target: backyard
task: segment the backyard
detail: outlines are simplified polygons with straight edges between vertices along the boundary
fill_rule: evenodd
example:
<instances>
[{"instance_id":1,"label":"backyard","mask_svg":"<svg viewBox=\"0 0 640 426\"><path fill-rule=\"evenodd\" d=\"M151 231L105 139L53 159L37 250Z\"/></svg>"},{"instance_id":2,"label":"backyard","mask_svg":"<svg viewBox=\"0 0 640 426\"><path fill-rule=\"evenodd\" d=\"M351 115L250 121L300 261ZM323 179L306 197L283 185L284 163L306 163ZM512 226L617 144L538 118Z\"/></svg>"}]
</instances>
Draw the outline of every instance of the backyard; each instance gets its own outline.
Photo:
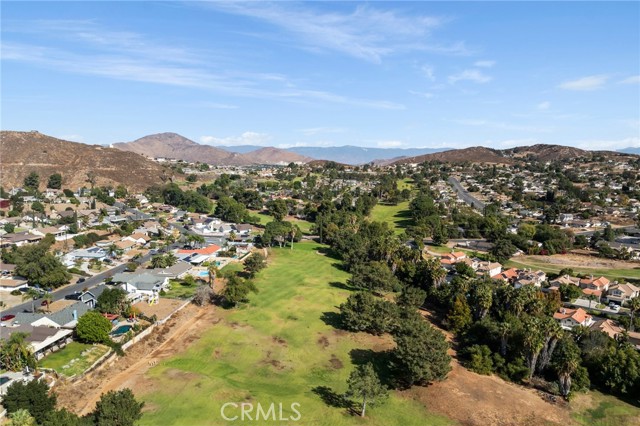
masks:
<instances>
[{"instance_id":1,"label":"backyard","mask_svg":"<svg viewBox=\"0 0 640 426\"><path fill-rule=\"evenodd\" d=\"M40 367L52 369L62 376L71 377L75 375L81 374L87 369L99 358L108 352L109 348L103 345L94 345L75 342L71 342L64 348L54 353L47 355L40 363Z\"/></svg>"},{"instance_id":2,"label":"backyard","mask_svg":"<svg viewBox=\"0 0 640 426\"><path fill-rule=\"evenodd\" d=\"M219 410L225 402L283 403L283 416L293 416L289 405L298 401L304 425L338 425L361 424L361 419L348 414L345 409L329 406L323 400L346 390L346 380L355 362L370 350L378 351L388 348L389 340L362 334L345 333L330 326L338 305L345 300L350 291L343 286L348 274L336 268L336 260L326 255L322 246L311 243L300 243L292 250L273 249L269 257L270 266L260 273L255 281L260 293L252 295L250 304L237 309L219 312L222 320L213 327L202 330L201 336L184 351L150 369L146 376L146 392L139 395L146 403L146 410L141 425L226 424ZM368 411L368 424L439 425L452 424L445 418L429 413L422 404L394 393L385 405Z\"/></svg>"}]
</instances>

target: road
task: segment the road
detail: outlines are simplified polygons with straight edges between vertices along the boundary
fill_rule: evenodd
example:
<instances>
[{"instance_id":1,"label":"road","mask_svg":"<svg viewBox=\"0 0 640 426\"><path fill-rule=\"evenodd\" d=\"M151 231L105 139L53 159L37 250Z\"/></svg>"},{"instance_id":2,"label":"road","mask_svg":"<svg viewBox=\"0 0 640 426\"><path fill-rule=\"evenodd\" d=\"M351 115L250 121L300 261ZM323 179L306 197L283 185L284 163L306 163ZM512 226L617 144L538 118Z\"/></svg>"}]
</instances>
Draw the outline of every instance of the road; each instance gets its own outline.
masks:
<instances>
[{"instance_id":1,"label":"road","mask_svg":"<svg viewBox=\"0 0 640 426\"><path fill-rule=\"evenodd\" d=\"M478 200L472 196L462 186L458 180L452 177L448 177L448 182L452 185L458 196L462 200L467 204L483 213L486 204Z\"/></svg>"},{"instance_id":2,"label":"road","mask_svg":"<svg viewBox=\"0 0 640 426\"><path fill-rule=\"evenodd\" d=\"M117 273L124 272L126 268L126 264L122 264L114 267L106 271L92 277L86 278L84 282L68 285L52 292L53 301L62 300L67 296L76 292L80 292L86 288L90 289L104 283L104 279L112 276ZM7 309L0 312L0 316L9 315L14 315L19 312L31 312L32 302L28 301ZM150 216L135 209L129 208L122 203L118 203L120 208L124 208L135 215L141 220L151 219ZM181 226L171 224L169 226L178 229L182 234L191 232ZM149 252L138 261L141 263L148 261L153 254ZM42 298L35 300L36 310L41 306ZM175 243L168 247L171 250L179 247L179 243Z\"/></svg>"}]
</instances>

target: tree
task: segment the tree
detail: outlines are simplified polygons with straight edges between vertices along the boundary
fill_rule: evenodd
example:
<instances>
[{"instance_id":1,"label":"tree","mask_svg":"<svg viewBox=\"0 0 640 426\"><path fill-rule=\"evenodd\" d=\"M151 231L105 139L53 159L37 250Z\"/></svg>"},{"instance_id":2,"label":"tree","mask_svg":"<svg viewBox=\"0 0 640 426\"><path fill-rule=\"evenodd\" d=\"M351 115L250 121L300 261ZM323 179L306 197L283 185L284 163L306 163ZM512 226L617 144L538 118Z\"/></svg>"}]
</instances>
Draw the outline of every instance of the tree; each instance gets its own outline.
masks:
<instances>
[{"instance_id":1,"label":"tree","mask_svg":"<svg viewBox=\"0 0 640 426\"><path fill-rule=\"evenodd\" d=\"M36 422L27 409L20 409L14 412L9 415L10 420L7 426L36 426Z\"/></svg>"},{"instance_id":2,"label":"tree","mask_svg":"<svg viewBox=\"0 0 640 426\"><path fill-rule=\"evenodd\" d=\"M253 278L258 272L266 267L266 263L264 255L258 252L254 252L245 260L244 265L244 270L248 274L250 278Z\"/></svg>"},{"instance_id":3,"label":"tree","mask_svg":"<svg viewBox=\"0 0 640 426\"><path fill-rule=\"evenodd\" d=\"M40 297L40 293L36 289L32 287L28 287L27 291L22 294L22 301L30 300L31 302L32 308L31 312L35 313L35 300Z\"/></svg>"},{"instance_id":4,"label":"tree","mask_svg":"<svg viewBox=\"0 0 640 426\"><path fill-rule=\"evenodd\" d=\"M222 292L222 294L225 300L229 305L234 306L242 302L246 302L250 292L257 293L258 291L254 284L250 280L245 280L234 274L228 277L226 286Z\"/></svg>"},{"instance_id":5,"label":"tree","mask_svg":"<svg viewBox=\"0 0 640 426\"><path fill-rule=\"evenodd\" d=\"M34 245L26 245L17 249L15 262L16 266L16 274L22 276L32 283L38 283L42 286L56 288L68 282L71 277L62 263L52 254L47 251L51 244L44 240L39 243Z\"/></svg>"},{"instance_id":6,"label":"tree","mask_svg":"<svg viewBox=\"0 0 640 426\"><path fill-rule=\"evenodd\" d=\"M30 344L26 341L27 333L15 332L9 336L9 338L0 342L0 368L12 371L20 371L26 367L33 368L37 367L36 360L31 350Z\"/></svg>"},{"instance_id":7,"label":"tree","mask_svg":"<svg viewBox=\"0 0 640 426\"><path fill-rule=\"evenodd\" d=\"M485 317L492 305L493 301L493 287L492 280L487 277L477 279L472 282L469 297L470 301L469 302L473 310L475 320L480 320Z\"/></svg>"},{"instance_id":8,"label":"tree","mask_svg":"<svg viewBox=\"0 0 640 426\"><path fill-rule=\"evenodd\" d=\"M76 329L76 332L79 339L88 343L106 343L110 341L109 334L112 326L110 321L97 311L90 311L82 315L78 321Z\"/></svg>"},{"instance_id":9,"label":"tree","mask_svg":"<svg viewBox=\"0 0 640 426\"><path fill-rule=\"evenodd\" d=\"M374 370L373 366L370 362L366 364L357 366L356 368L350 375L347 382L348 386L347 396L353 396L361 399L361 417L365 416L367 404L373 404L380 401L388 396L388 392L386 387L382 385L377 375Z\"/></svg>"},{"instance_id":10,"label":"tree","mask_svg":"<svg viewBox=\"0 0 640 426\"><path fill-rule=\"evenodd\" d=\"M635 314L639 312L640 312L640 295L629 300L628 304L630 316L630 325L629 330L634 332L635 328L634 323Z\"/></svg>"},{"instance_id":11,"label":"tree","mask_svg":"<svg viewBox=\"0 0 640 426\"><path fill-rule=\"evenodd\" d=\"M376 314L376 299L371 293L365 292L358 292L350 295L345 303L341 304L339 308L343 324L348 330L355 331L366 331L370 329Z\"/></svg>"},{"instance_id":12,"label":"tree","mask_svg":"<svg viewBox=\"0 0 640 426\"><path fill-rule=\"evenodd\" d=\"M198 306L202 306L208 302L212 301L214 296L213 290L207 286L200 286L196 291L193 298L193 302Z\"/></svg>"},{"instance_id":13,"label":"tree","mask_svg":"<svg viewBox=\"0 0 640 426\"><path fill-rule=\"evenodd\" d=\"M43 426L89 426L94 424L90 419L79 418L76 414L69 412L65 408L49 412L44 420L41 424Z\"/></svg>"},{"instance_id":14,"label":"tree","mask_svg":"<svg viewBox=\"0 0 640 426\"><path fill-rule=\"evenodd\" d=\"M416 309L422 306L425 300L426 296L426 292L421 289L417 287L411 286L404 286L401 293L397 299L397 304L402 307L409 309Z\"/></svg>"},{"instance_id":15,"label":"tree","mask_svg":"<svg viewBox=\"0 0 640 426\"><path fill-rule=\"evenodd\" d=\"M27 410L39 424L43 422L47 415L55 409L57 398L55 393L49 393L49 388L46 382L41 380L32 380L27 382L19 381L14 381L8 388L3 398L3 405L6 409L8 413L13 413L21 409Z\"/></svg>"},{"instance_id":16,"label":"tree","mask_svg":"<svg viewBox=\"0 0 640 426\"><path fill-rule=\"evenodd\" d=\"M47 311L51 312L50 311L50 305L53 301L53 297L52 293L48 292L46 292L43 296L42 298L47 307Z\"/></svg>"},{"instance_id":17,"label":"tree","mask_svg":"<svg viewBox=\"0 0 640 426\"><path fill-rule=\"evenodd\" d=\"M24 178L24 182L23 182L25 189L29 190L30 191L37 191L39 187L40 179L38 174L34 171L35 172L32 172Z\"/></svg>"},{"instance_id":18,"label":"tree","mask_svg":"<svg viewBox=\"0 0 640 426\"><path fill-rule=\"evenodd\" d=\"M417 314L407 321L403 321L393 337L396 343L396 348L393 353L394 357L392 367L397 373L397 377L407 385L418 384L424 384L439 380L443 380L451 369L450 363L451 359L447 352L449 347L443 334L424 321L422 317Z\"/></svg>"},{"instance_id":19,"label":"tree","mask_svg":"<svg viewBox=\"0 0 640 426\"><path fill-rule=\"evenodd\" d=\"M164 259L165 267L170 267L174 265L178 262L178 258L171 252L168 253L164 255Z\"/></svg>"},{"instance_id":20,"label":"tree","mask_svg":"<svg viewBox=\"0 0 640 426\"><path fill-rule=\"evenodd\" d=\"M102 395L100 399L96 404L95 410L92 414L93 419L96 426L133 426L142 416L142 409L145 402L138 402L130 389L126 388L118 391L110 391Z\"/></svg>"},{"instance_id":21,"label":"tree","mask_svg":"<svg viewBox=\"0 0 640 426\"><path fill-rule=\"evenodd\" d=\"M128 305L126 291L120 288L115 287L111 288L105 288L103 292L98 296L97 300L96 309L102 313L121 314L127 309Z\"/></svg>"},{"instance_id":22,"label":"tree","mask_svg":"<svg viewBox=\"0 0 640 426\"><path fill-rule=\"evenodd\" d=\"M378 261L371 261L364 263L358 263L352 267L352 276L347 282L352 286L361 289L366 289L372 291L388 291L392 290L398 286L398 281L386 262Z\"/></svg>"},{"instance_id":23,"label":"tree","mask_svg":"<svg viewBox=\"0 0 640 426\"><path fill-rule=\"evenodd\" d=\"M281 222L288 213L289 211L288 207L285 200L282 199L270 200L266 205L270 215L272 215L276 221Z\"/></svg>"},{"instance_id":24,"label":"tree","mask_svg":"<svg viewBox=\"0 0 640 426\"><path fill-rule=\"evenodd\" d=\"M569 396L571 389L571 377L580 366L581 360L581 354L580 349L573 339L570 335L565 335L559 342L558 346L554 354L552 365L558 376L560 390L562 395L566 398Z\"/></svg>"},{"instance_id":25,"label":"tree","mask_svg":"<svg viewBox=\"0 0 640 426\"><path fill-rule=\"evenodd\" d=\"M15 230L15 225L11 223L6 223L3 227L4 231L8 233L13 233Z\"/></svg>"},{"instance_id":26,"label":"tree","mask_svg":"<svg viewBox=\"0 0 640 426\"><path fill-rule=\"evenodd\" d=\"M47 188L56 189L61 189L62 183L62 177L60 173L55 173L51 175L50 175L48 179Z\"/></svg>"},{"instance_id":27,"label":"tree","mask_svg":"<svg viewBox=\"0 0 640 426\"><path fill-rule=\"evenodd\" d=\"M154 255L151 259L151 267L155 269L162 268L166 267L166 264L165 259L163 255Z\"/></svg>"},{"instance_id":28,"label":"tree","mask_svg":"<svg viewBox=\"0 0 640 426\"><path fill-rule=\"evenodd\" d=\"M490 252L495 258L498 262L503 263L510 259L516 251L517 249L509 240L505 239L499 239L494 242L492 249L491 247Z\"/></svg>"},{"instance_id":29,"label":"tree","mask_svg":"<svg viewBox=\"0 0 640 426\"><path fill-rule=\"evenodd\" d=\"M467 329L472 324L471 310L464 296L458 295L448 315L447 320L450 330L457 334Z\"/></svg>"},{"instance_id":30,"label":"tree","mask_svg":"<svg viewBox=\"0 0 640 426\"><path fill-rule=\"evenodd\" d=\"M207 268L209 283L212 290L214 286L215 279L219 271L215 263L211 263Z\"/></svg>"}]
</instances>

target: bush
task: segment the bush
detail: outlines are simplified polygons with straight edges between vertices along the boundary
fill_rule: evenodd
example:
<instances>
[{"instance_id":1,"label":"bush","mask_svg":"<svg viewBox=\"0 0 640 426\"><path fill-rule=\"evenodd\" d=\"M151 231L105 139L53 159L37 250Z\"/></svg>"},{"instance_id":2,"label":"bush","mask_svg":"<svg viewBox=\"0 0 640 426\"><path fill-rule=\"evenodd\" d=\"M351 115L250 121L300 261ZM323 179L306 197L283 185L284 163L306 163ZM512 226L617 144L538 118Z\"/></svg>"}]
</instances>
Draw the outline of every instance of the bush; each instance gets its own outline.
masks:
<instances>
[{"instance_id":1,"label":"bush","mask_svg":"<svg viewBox=\"0 0 640 426\"><path fill-rule=\"evenodd\" d=\"M529 369L526 365L525 360L521 357L519 357L514 360L506 365L501 373L505 376L510 380L516 383L520 383L529 377Z\"/></svg>"},{"instance_id":2,"label":"bush","mask_svg":"<svg viewBox=\"0 0 640 426\"><path fill-rule=\"evenodd\" d=\"M11 293L10 294L14 296L18 296L22 295L22 292L19 290L18 289L11 291Z\"/></svg>"},{"instance_id":3,"label":"bush","mask_svg":"<svg viewBox=\"0 0 640 426\"><path fill-rule=\"evenodd\" d=\"M112 327L111 322L97 311L89 311L82 316L78 321L76 332L80 340L89 343L106 343L110 342L109 333Z\"/></svg>"},{"instance_id":4,"label":"bush","mask_svg":"<svg viewBox=\"0 0 640 426\"><path fill-rule=\"evenodd\" d=\"M492 353L489 347L485 345L472 345L463 352L468 357L468 361L465 363L467 368L479 374L486 375L492 374L494 370L494 366L492 358Z\"/></svg>"}]
</instances>

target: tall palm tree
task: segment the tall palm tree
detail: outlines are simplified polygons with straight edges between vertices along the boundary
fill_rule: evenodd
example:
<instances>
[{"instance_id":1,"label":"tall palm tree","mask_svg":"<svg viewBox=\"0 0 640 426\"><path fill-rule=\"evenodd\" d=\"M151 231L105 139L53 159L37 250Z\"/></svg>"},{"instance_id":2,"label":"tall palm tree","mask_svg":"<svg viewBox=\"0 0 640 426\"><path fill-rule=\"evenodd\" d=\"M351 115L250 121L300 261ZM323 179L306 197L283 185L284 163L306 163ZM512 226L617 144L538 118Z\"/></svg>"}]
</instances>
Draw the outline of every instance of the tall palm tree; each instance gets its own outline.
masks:
<instances>
[{"instance_id":1,"label":"tall palm tree","mask_svg":"<svg viewBox=\"0 0 640 426\"><path fill-rule=\"evenodd\" d=\"M634 322L635 313L640 312L640 295L629 300L628 304L630 312L630 331L635 331Z\"/></svg>"},{"instance_id":2,"label":"tall palm tree","mask_svg":"<svg viewBox=\"0 0 640 426\"><path fill-rule=\"evenodd\" d=\"M53 295L49 292L48 292L41 298L43 298L43 302L45 302L47 307L47 311L51 312L50 311L50 305L53 301Z\"/></svg>"},{"instance_id":3,"label":"tall palm tree","mask_svg":"<svg viewBox=\"0 0 640 426\"><path fill-rule=\"evenodd\" d=\"M213 289L215 280L216 277L219 272L219 270L215 264L216 263L213 263L209 265L207 269L209 278L209 283L211 288Z\"/></svg>"},{"instance_id":4,"label":"tall palm tree","mask_svg":"<svg viewBox=\"0 0 640 426\"><path fill-rule=\"evenodd\" d=\"M174 265L177 263L178 259L172 252L170 252L165 255L164 254L164 259L166 267L169 267Z\"/></svg>"},{"instance_id":5,"label":"tall palm tree","mask_svg":"<svg viewBox=\"0 0 640 426\"><path fill-rule=\"evenodd\" d=\"M155 269L161 268L165 268L166 264L164 256L160 255L156 255L151 258L151 267Z\"/></svg>"},{"instance_id":6,"label":"tall palm tree","mask_svg":"<svg viewBox=\"0 0 640 426\"><path fill-rule=\"evenodd\" d=\"M587 297L587 298L589 302L589 309L591 309L593 301L599 299L593 294L589 294Z\"/></svg>"},{"instance_id":7,"label":"tall palm tree","mask_svg":"<svg viewBox=\"0 0 640 426\"><path fill-rule=\"evenodd\" d=\"M232 230L229 234L229 240L231 241L235 241L237 237L236 233L233 231Z\"/></svg>"},{"instance_id":8,"label":"tall palm tree","mask_svg":"<svg viewBox=\"0 0 640 426\"><path fill-rule=\"evenodd\" d=\"M114 242L107 247L107 253L111 258L115 258L119 250L119 249L115 244Z\"/></svg>"},{"instance_id":9,"label":"tall palm tree","mask_svg":"<svg viewBox=\"0 0 640 426\"><path fill-rule=\"evenodd\" d=\"M36 313L35 312L35 300L40 297L40 294L35 288L29 287L27 291L22 295L22 301L31 300L32 306L32 312Z\"/></svg>"}]
</instances>

